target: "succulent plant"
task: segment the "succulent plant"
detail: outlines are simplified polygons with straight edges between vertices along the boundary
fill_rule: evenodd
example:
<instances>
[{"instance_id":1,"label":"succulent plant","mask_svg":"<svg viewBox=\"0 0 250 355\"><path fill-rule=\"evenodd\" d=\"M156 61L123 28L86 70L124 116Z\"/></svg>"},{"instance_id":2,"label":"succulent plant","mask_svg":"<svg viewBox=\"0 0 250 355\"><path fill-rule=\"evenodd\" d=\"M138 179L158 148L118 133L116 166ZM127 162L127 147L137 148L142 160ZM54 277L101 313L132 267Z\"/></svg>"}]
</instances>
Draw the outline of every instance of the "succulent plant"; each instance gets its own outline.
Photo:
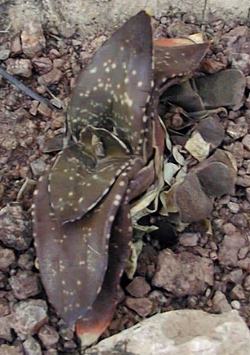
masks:
<instances>
[{"instance_id":1,"label":"succulent plant","mask_svg":"<svg viewBox=\"0 0 250 355\"><path fill-rule=\"evenodd\" d=\"M55 162L48 172L41 178L34 194L34 235L42 280L49 299L59 315L69 324L74 325L84 347L94 342L106 328L111 321L118 299L119 284L129 252L129 242L132 236L131 207L135 206L138 210L148 207L163 186L162 169L165 144L165 130L157 111L159 97L162 87L167 87L180 80L183 75L189 75L198 66L208 47L208 43L195 43L190 40L158 40L153 43L150 16L142 11L125 23L97 52L88 66L80 74L67 111L68 141L67 145L58 155Z\"/></svg>"}]
</instances>

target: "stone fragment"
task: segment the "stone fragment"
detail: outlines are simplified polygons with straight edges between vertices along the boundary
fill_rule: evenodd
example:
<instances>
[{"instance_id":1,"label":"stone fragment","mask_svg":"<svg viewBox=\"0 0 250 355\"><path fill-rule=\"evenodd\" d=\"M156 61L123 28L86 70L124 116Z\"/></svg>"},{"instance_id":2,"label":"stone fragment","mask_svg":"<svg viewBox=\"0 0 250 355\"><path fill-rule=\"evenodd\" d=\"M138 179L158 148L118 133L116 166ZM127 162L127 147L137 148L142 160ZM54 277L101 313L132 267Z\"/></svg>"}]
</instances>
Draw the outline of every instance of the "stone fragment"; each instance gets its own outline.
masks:
<instances>
[{"instance_id":1,"label":"stone fragment","mask_svg":"<svg viewBox=\"0 0 250 355\"><path fill-rule=\"evenodd\" d=\"M235 140L239 139L239 138L243 137L247 134L248 130L248 123L245 121L237 123L232 122L234 121L229 121L228 126L226 130L226 131L230 137L231 137Z\"/></svg>"},{"instance_id":2,"label":"stone fragment","mask_svg":"<svg viewBox=\"0 0 250 355\"><path fill-rule=\"evenodd\" d=\"M45 301L38 299L31 299L26 301L21 301L15 305L12 319L11 324L12 327L19 336L24 336L36 334L43 324L44 325L47 321L48 317L47 316L47 305Z\"/></svg>"},{"instance_id":3,"label":"stone fragment","mask_svg":"<svg viewBox=\"0 0 250 355\"><path fill-rule=\"evenodd\" d=\"M190 233L186 232L188 233L182 233L179 238L179 243L182 245L187 247L188 246L192 247L197 245L199 240L201 236L200 233Z\"/></svg>"},{"instance_id":4,"label":"stone fragment","mask_svg":"<svg viewBox=\"0 0 250 355\"><path fill-rule=\"evenodd\" d=\"M10 54L10 50L5 48L0 47L0 60L3 61L7 60L8 59Z\"/></svg>"},{"instance_id":5,"label":"stone fragment","mask_svg":"<svg viewBox=\"0 0 250 355\"><path fill-rule=\"evenodd\" d=\"M21 33L21 38L22 48L23 52L27 57L32 58L41 53L46 44L46 41L43 32L41 24L36 20L37 21L32 21L28 20L22 32Z\"/></svg>"},{"instance_id":6,"label":"stone fragment","mask_svg":"<svg viewBox=\"0 0 250 355\"><path fill-rule=\"evenodd\" d=\"M1 297L0 300L0 317L2 317L8 315L10 312L9 302L5 298Z\"/></svg>"},{"instance_id":7,"label":"stone fragment","mask_svg":"<svg viewBox=\"0 0 250 355\"><path fill-rule=\"evenodd\" d=\"M137 298L127 297L125 303L126 306L137 313L139 315L142 317L146 317L147 316L151 313L153 305L153 303L147 298Z\"/></svg>"},{"instance_id":8,"label":"stone fragment","mask_svg":"<svg viewBox=\"0 0 250 355\"><path fill-rule=\"evenodd\" d=\"M21 269L26 270L31 270L33 268L34 264L34 257L33 253L29 250L25 253L20 255L19 259L18 260L18 265Z\"/></svg>"},{"instance_id":9,"label":"stone fragment","mask_svg":"<svg viewBox=\"0 0 250 355\"><path fill-rule=\"evenodd\" d=\"M200 354L207 355L211 354L222 355L231 355L235 354L248 355L250 347L250 334L247 326L236 310L217 315L204 312L200 310L180 310L158 314L145 320L140 323L113 336L105 339L101 341L96 345L85 351L85 355L134 354L153 355L157 354L172 355L178 355L183 354L187 355Z\"/></svg>"},{"instance_id":10,"label":"stone fragment","mask_svg":"<svg viewBox=\"0 0 250 355\"><path fill-rule=\"evenodd\" d=\"M20 300L35 296L40 292L40 285L39 283L37 274L34 273L30 271L20 271L15 275L10 277L9 282L12 288L15 297Z\"/></svg>"},{"instance_id":11,"label":"stone fragment","mask_svg":"<svg viewBox=\"0 0 250 355\"><path fill-rule=\"evenodd\" d=\"M47 348L54 346L59 340L59 335L56 330L52 327L46 324L43 326L42 326L38 333L38 336L41 341L42 341L43 345Z\"/></svg>"},{"instance_id":12,"label":"stone fragment","mask_svg":"<svg viewBox=\"0 0 250 355\"><path fill-rule=\"evenodd\" d=\"M49 72L43 75L38 78L38 83L41 85L49 86L53 84L57 84L61 79L63 74L62 73L59 69L54 68Z\"/></svg>"},{"instance_id":13,"label":"stone fragment","mask_svg":"<svg viewBox=\"0 0 250 355\"><path fill-rule=\"evenodd\" d=\"M53 64L51 60L49 58L45 57L37 57L32 59L32 63L37 72L41 75L45 74L52 70L53 66Z\"/></svg>"},{"instance_id":14,"label":"stone fragment","mask_svg":"<svg viewBox=\"0 0 250 355\"><path fill-rule=\"evenodd\" d=\"M207 196L202 189L198 177L194 174L189 173L186 177L182 183L177 187L175 195L176 204L177 204L180 215L181 221L189 223L192 222L196 222L206 218L209 216L212 210L213 206L212 202ZM199 202L197 205L197 200Z\"/></svg>"},{"instance_id":15,"label":"stone fragment","mask_svg":"<svg viewBox=\"0 0 250 355\"><path fill-rule=\"evenodd\" d=\"M13 59L11 58L7 60L7 70L10 74L14 75L18 75L22 77L27 78L31 77L32 73L32 65L30 60L28 59Z\"/></svg>"},{"instance_id":16,"label":"stone fragment","mask_svg":"<svg viewBox=\"0 0 250 355\"><path fill-rule=\"evenodd\" d=\"M24 355L23 351L22 350L21 346L17 345L18 346L14 345L9 345L5 344L0 346L0 354L3 355Z\"/></svg>"},{"instance_id":17,"label":"stone fragment","mask_svg":"<svg viewBox=\"0 0 250 355\"><path fill-rule=\"evenodd\" d=\"M25 355L42 355L42 352L40 344L31 336L30 335L24 343L23 342L23 346L25 353Z\"/></svg>"},{"instance_id":18,"label":"stone fragment","mask_svg":"<svg viewBox=\"0 0 250 355\"><path fill-rule=\"evenodd\" d=\"M21 54L22 50L20 35L18 34L16 35L12 38L11 45L11 52L14 56L15 55Z\"/></svg>"},{"instance_id":19,"label":"stone fragment","mask_svg":"<svg viewBox=\"0 0 250 355\"><path fill-rule=\"evenodd\" d=\"M206 287L209 285L213 285L213 280L214 270L212 261L210 259L198 256L188 252L183 252L176 254L169 249L161 251L158 258L157 270L152 280L154 286L163 288L177 297L182 297L188 295L197 295L205 291Z\"/></svg>"},{"instance_id":20,"label":"stone fragment","mask_svg":"<svg viewBox=\"0 0 250 355\"><path fill-rule=\"evenodd\" d=\"M13 251L9 249L5 248L2 248L0 245L0 270L5 271L9 268L9 266L15 262L15 255Z\"/></svg>"},{"instance_id":21,"label":"stone fragment","mask_svg":"<svg viewBox=\"0 0 250 355\"><path fill-rule=\"evenodd\" d=\"M249 292L250 290L250 275L247 275L244 281L243 285L245 289L245 290Z\"/></svg>"},{"instance_id":22,"label":"stone fragment","mask_svg":"<svg viewBox=\"0 0 250 355\"><path fill-rule=\"evenodd\" d=\"M52 110L45 104L44 103L40 103L38 107L38 112L44 116L48 117L49 119L52 113Z\"/></svg>"},{"instance_id":23,"label":"stone fragment","mask_svg":"<svg viewBox=\"0 0 250 355\"><path fill-rule=\"evenodd\" d=\"M246 175L242 176L238 176L236 180L236 185L244 187L250 187L250 177L249 175Z\"/></svg>"},{"instance_id":24,"label":"stone fragment","mask_svg":"<svg viewBox=\"0 0 250 355\"><path fill-rule=\"evenodd\" d=\"M22 209L20 205L16 204L14 205L8 205L0 210L0 240L5 246L16 249L16 250L21 251L26 249L29 247L31 240L31 225L26 215Z\"/></svg>"},{"instance_id":25,"label":"stone fragment","mask_svg":"<svg viewBox=\"0 0 250 355\"><path fill-rule=\"evenodd\" d=\"M212 300L213 306L213 311L215 312L224 313L222 312L227 312L231 310L231 307L227 300L225 294L220 291L216 291Z\"/></svg>"},{"instance_id":26,"label":"stone fragment","mask_svg":"<svg viewBox=\"0 0 250 355\"><path fill-rule=\"evenodd\" d=\"M229 236L230 235L225 235L223 240L219 247L219 251L218 256L219 262L224 266L232 266L237 267L238 265L238 253L241 248L245 246L247 246L247 241L246 237L239 232L234 232L236 233Z\"/></svg>"},{"instance_id":27,"label":"stone fragment","mask_svg":"<svg viewBox=\"0 0 250 355\"><path fill-rule=\"evenodd\" d=\"M144 277L137 276L139 277L135 277L131 283L126 287L127 292L129 292L129 294L135 297L143 297L147 294L148 294L151 289L150 286Z\"/></svg>"},{"instance_id":28,"label":"stone fragment","mask_svg":"<svg viewBox=\"0 0 250 355\"><path fill-rule=\"evenodd\" d=\"M176 19L167 27L168 35L169 33L170 37L183 37L199 32L198 27L195 25L190 23L186 23L181 20L177 19Z\"/></svg>"},{"instance_id":29,"label":"stone fragment","mask_svg":"<svg viewBox=\"0 0 250 355\"><path fill-rule=\"evenodd\" d=\"M10 342L11 340L12 342L13 337L11 333L11 327L8 315L7 317L0 317L0 339L3 339Z\"/></svg>"},{"instance_id":30,"label":"stone fragment","mask_svg":"<svg viewBox=\"0 0 250 355\"><path fill-rule=\"evenodd\" d=\"M42 175L46 169L46 164L42 158L38 158L40 159L37 159L31 162L30 166L33 174L37 177Z\"/></svg>"},{"instance_id":31,"label":"stone fragment","mask_svg":"<svg viewBox=\"0 0 250 355\"><path fill-rule=\"evenodd\" d=\"M249 151L250 151L250 134L246 134L243 139L242 142L245 148Z\"/></svg>"},{"instance_id":32,"label":"stone fragment","mask_svg":"<svg viewBox=\"0 0 250 355\"><path fill-rule=\"evenodd\" d=\"M244 300L245 298L245 294L242 286L240 285L236 285L231 291L231 298L234 300Z\"/></svg>"}]
</instances>

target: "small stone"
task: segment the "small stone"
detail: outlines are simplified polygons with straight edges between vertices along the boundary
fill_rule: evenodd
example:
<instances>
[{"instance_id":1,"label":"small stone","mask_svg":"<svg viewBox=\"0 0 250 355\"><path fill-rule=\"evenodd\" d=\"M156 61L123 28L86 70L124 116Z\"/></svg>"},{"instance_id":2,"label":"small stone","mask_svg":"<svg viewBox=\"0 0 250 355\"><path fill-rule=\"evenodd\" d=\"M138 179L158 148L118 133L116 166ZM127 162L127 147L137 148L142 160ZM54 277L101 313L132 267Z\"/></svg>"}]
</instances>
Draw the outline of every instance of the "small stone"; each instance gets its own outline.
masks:
<instances>
[{"instance_id":1,"label":"small stone","mask_svg":"<svg viewBox=\"0 0 250 355\"><path fill-rule=\"evenodd\" d=\"M0 297L0 317L2 317L8 315L10 312L9 302L4 298L2 297Z\"/></svg>"},{"instance_id":2,"label":"small stone","mask_svg":"<svg viewBox=\"0 0 250 355\"><path fill-rule=\"evenodd\" d=\"M146 281L144 277L138 276L139 277L135 277L131 283L126 287L127 292L129 292L132 296L140 298L140 297L144 297L147 293L148 294L151 289L149 284Z\"/></svg>"},{"instance_id":3,"label":"small stone","mask_svg":"<svg viewBox=\"0 0 250 355\"><path fill-rule=\"evenodd\" d=\"M11 42L11 52L14 56L15 55L21 54L22 50L21 41L19 34L14 36Z\"/></svg>"},{"instance_id":4,"label":"small stone","mask_svg":"<svg viewBox=\"0 0 250 355\"><path fill-rule=\"evenodd\" d=\"M183 252L176 254L169 249L161 251L158 258L157 270L153 278L152 283L154 286L163 288L167 291L178 297L181 297L189 295L197 295L205 291L207 285L213 286L213 280L214 270L212 261L207 258L201 257L189 252Z\"/></svg>"},{"instance_id":5,"label":"small stone","mask_svg":"<svg viewBox=\"0 0 250 355\"><path fill-rule=\"evenodd\" d=\"M38 112L44 116L47 116L45 117L50 118L52 113L52 111L46 104L42 103L40 103L38 107Z\"/></svg>"},{"instance_id":6,"label":"small stone","mask_svg":"<svg viewBox=\"0 0 250 355\"><path fill-rule=\"evenodd\" d=\"M0 49L0 60L3 61L4 61L8 59L10 54L10 50L9 49L1 48Z\"/></svg>"},{"instance_id":7,"label":"small stone","mask_svg":"<svg viewBox=\"0 0 250 355\"><path fill-rule=\"evenodd\" d=\"M250 188L246 188L245 192L246 190L246 197L248 202L250 202Z\"/></svg>"},{"instance_id":8,"label":"small stone","mask_svg":"<svg viewBox=\"0 0 250 355\"><path fill-rule=\"evenodd\" d=\"M46 324L47 325L42 326L38 333L38 335L43 344L46 348L52 347L59 342L59 335L56 330L52 327Z\"/></svg>"},{"instance_id":9,"label":"small stone","mask_svg":"<svg viewBox=\"0 0 250 355\"><path fill-rule=\"evenodd\" d=\"M27 340L23 343L23 347L25 352L25 355L42 355L42 352L40 344L31 336L29 336Z\"/></svg>"},{"instance_id":10,"label":"small stone","mask_svg":"<svg viewBox=\"0 0 250 355\"><path fill-rule=\"evenodd\" d=\"M247 275L244 281L243 285L245 289L245 290L249 292L250 290L250 275Z\"/></svg>"},{"instance_id":11,"label":"small stone","mask_svg":"<svg viewBox=\"0 0 250 355\"><path fill-rule=\"evenodd\" d=\"M250 134L246 134L243 139L242 142L245 148L249 151L250 151Z\"/></svg>"},{"instance_id":12,"label":"small stone","mask_svg":"<svg viewBox=\"0 0 250 355\"><path fill-rule=\"evenodd\" d=\"M32 65L30 60L28 59L12 59L12 58L7 60L7 70L10 74L14 75L18 75L22 77L27 78L31 77L32 73Z\"/></svg>"},{"instance_id":13,"label":"small stone","mask_svg":"<svg viewBox=\"0 0 250 355\"><path fill-rule=\"evenodd\" d=\"M239 212L239 208L240 208L238 204L234 202L229 202L228 205L229 210L233 213L237 213Z\"/></svg>"},{"instance_id":14,"label":"small stone","mask_svg":"<svg viewBox=\"0 0 250 355\"><path fill-rule=\"evenodd\" d=\"M228 280L236 284L241 283L243 277L243 273L241 269L235 269L230 272L228 276Z\"/></svg>"},{"instance_id":15,"label":"small stone","mask_svg":"<svg viewBox=\"0 0 250 355\"><path fill-rule=\"evenodd\" d=\"M237 123L235 123L231 121L229 121L228 126L226 130L229 135L235 140L239 139L239 138L243 137L247 134L248 130L248 126L247 122Z\"/></svg>"},{"instance_id":16,"label":"small stone","mask_svg":"<svg viewBox=\"0 0 250 355\"><path fill-rule=\"evenodd\" d=\"M30 166L33 174L35 175L33 176L37 176L37 177L42 175L46 169L46 164L43 159L39 158L40 159L37 159L32 162L31 162Z\"/></svg>"},{"instance_id":17,"label":"small stone","mask_svg":"<svg viewBox=\"0 0 250 355\"><path fill-rule=\"evenodd\" d=\"M15 262L15 255L13 251L9 249L3 248L0 245L0 270L5 271L8 269L11 264Z\"/></svg>"},{"instance_id":18,"label":"small stone","mask_svg":"<svg viewBox=\"0 0 250 355\"><path fill-rule=\"evenodd\" d=\"M54 68L49 72L43 75L38 78L38 83L41 85L49 86L53 84L57 84L61 79L63 74L59 69Z\"/></svg>"},{"instance_id":19,"label":"small stone","mask_svg":"<svg viewBox=\"0 0 250 355\"><path fill-rule=\"evenodd\" d=\"M146 317L147 316L151 313L153 306L152 302L147 298L137 298L127 297L125 303L126 306L137 313L139 315L142 317Z\"/></svg>"},{"instance_id":20,"label":"small stone","mask_svg":"<svg viewBox=\"0 0 250 355\"><path fill-rule=\"evenodd\" d=\"M230 235L234 234L236 231L236 227L231 223L227 223L223 225L223 230L225 234Z\"/></svg>"},{"instance_id":21,"label":"small stone","mask_svg":"<svg viewBox=\"0 0 250 355\"><path fill-rule=\"evenodd\" d=\"M37 72L41 75L45 74L52 70L53 66L53 64L51 60L49 58L45 57L36 57L38 58L33 58L32 61L33 65Z\"/></svg>"},{"instance_id":22,"label":"small stone","mask_svg":"<svg viewBox=\"0 0 250 355\"><path fill-rule=\"evenodd\" d=\"M30 271L18 271L18 273L10 278L9 282L12 288L15 297L20 300L28 298L32 296L36 296L40 291L40 285L38 280L38 276L34 273Z\"/></svg>"},{"instance_id":23,"label":"small stone","mask_svg":"<svg viewBox=\"0 0 250 355\"><path fill-rule=\"evenodd\" d=\"M231 217L231 221L236 227L241 228L243 229L248 227L248 215L247 217L245 213L238 213L236 214Z\"/></svg>"},{"instance_id":24,"label":"small stone","mask_svg":"<svg viewBox=\"0 0 250 355\"><path fill-rule=\"evenodd\" d=\"M225 294L220 291L216 291L214 296L212 300L213 306L213 310L220 313L227 312L231 310L231 307L227 300Z\"/></svg>"},{"instance_id":25,"label":"small stone","mask_svg":"<svg viewBox=\"0 0 250 355\"><path fill-rule=\"evenodd\" d=\"M22 50L27 57L32 58L41 53L46 44L46 41L43 32L41 24L36 20L37 21L32 21L28 20L26 24L23 31L21 33Z\"/></svg>"},{"instance_id":26,"label":"small stone","mask_svg":"<svg viewBox=\"0 0 250 355\"><path fill-rule=\"evenodd\" d=\"M65 117L62 113L54 111L52 113L51 125L51 129L55 130L58 129L62 128L64 125L65 121Z\"/></svg>"},{"instance_id":27,"label":"small stone","mask_svg":"<svg viewBox=\"0 0 250 355\"><path fill-rule=\"evenodd\" d=\"M241 306L240 302L236 300L233 300L231 303L232 308L238 310L240 310Z\"/></svg>"},{"instance_id":28,"label":"small stone","mask_svg":"<svg viewBox=\"0 0 250 355\"><path fill-rule=\"evenodd\" d=\"M13 338L11 331L11 327L9 319L9 317L0 317L0 339L3 339L10 342L11 340L12 342Z\"/></svg>"},{"instance_id":29,"label":"small stone","mask_svg":"<svg viewBox=\"0 0 250 355\"><path fill-rule=\"evenodd\" d=\"M196 25L190 23L188 24L183 22L182 20L177 19L171 23L167 28L170 37L182 37L190 35L198 32L198 29Z\"/></svg>"},{"instance_id":30,"label":"small stone","mask_svg":"<svg viewBox=\"0 0 250 355\"><path fill-rule=\"evenodd\" d=\"M241 259L245 259L249 251L249 247L247 246L240 248L239 252L238 253L238 257L241 261Z\"/></svg>"},{"instance_id":31,"label":"small stone","mask_svg":"<svg viewBox=\"0 0 250 355\"><path fill-rule=\"evenodd\" d=\"M217 60L215 60L211 58L207 58L203 60L202 59L201 66L202 72L204 72L208 74L213 74L223 69L225 69L226 65Z\"/></svg>"},{"instance_id":32,"label":"small stone","mask_svg":"<svg viewBox=\"0 0 250 355\"><path fill-rule=\"evenodd\" d=\"M242 176L238 176L236 180L236 185L244 187L250 187L250 177L249 175L246 175Z\"/></svg>"},{"instance_id":33,"label":"small stone","mask_svg":"<svg viewBox=\"0 0 250 355\"><path fill-rule=\"evenodd\" d=\"M187 247L188 246L192 247L197 245L199 240L201 236L200 233L183 233L180 235L179 242L180 244Z\"/></svg>"},{"instance_id":34,"label":"small stone","mask_svg":"<svg viewBox=\"0 0 250 355\"><path fill-rule=\"evenodd\" d=\"M45 301L37 299L32 299L25 301L21 301L15 305L13 314L12 327L19 336L24 336L36 334L43 324L44 325L47 321L48 317L47 316L47 305Z\"/></svg>"},{"instance_id":35,"label":"small stone","mask_svg":"<svg viewBox=\"0 0 250 355\"><path fill-rule=\"evenodd\" d=\"M24 354L20 346L16 345L18 346L12 345L14 346L4 344L0 346L0 354L3 355L22 355Z\"/></svg>"},{"instance_id":36,"label":"small stone","mask_svg":"<svg viewBox=\"0 0 250 355\"><path fill-rule=\"evenodd\" d=\"M224 138L225 134L224 129L222 125L219 120L219 118L215 116L216 117L208 117L204 119L200 120L196 128L205 140L207 142L211 144L212 144L213 149L219 146L222 142Z\"/></svg>"},{"instance_id":37,"label":"small stone","mask_svg":"<svg viewBox=\"0 0 250 355\"><path fill-rule=\"evenodd\" d=\"M19 204L12 205L14 206L9 205L5 207L0 210L0 239L2 243L8 247L13 248L20 251L28 248L30 244L31 240L31 227L30 222Z\"/></svg>"},{"instance_id":38,"label":"small stone","mask_svg":"<svg viewBox=\"0 0 250 355\"><path fill-rule=\"evenodd\" d=\"M237 267L238 265L238 253L241 248L246 246L247 245L247 241L245 237L245 236L238 232L234 234L229 236L230 235L225 235L223 240L219 248L219 252L218 256L220 263L224 266L232 266Z\"/></svg>"},{"instance_id":39,"label":"small stone","mask_svg":"<svg viewBox=\"0 0 250 355\"><path fill-rule=\"evenodd\" d=\"M27 253L21 254L18 260L18 265L21 269L26 270L31 270L33 268L34 262L34 256L30 249L29 251L28 249Z\"/></svg>"},{"instance_id":40,"label":"small stone","mask_svg":"<svg viewBox=\"0 0 250 355\"><path fill-rule=\"evenodd\" d=\"M231 298L233 299L240 300L244 300L245 298L245 294L242 286L240 285L236 285L231 291Z\"/></svg>"}]
</instances>

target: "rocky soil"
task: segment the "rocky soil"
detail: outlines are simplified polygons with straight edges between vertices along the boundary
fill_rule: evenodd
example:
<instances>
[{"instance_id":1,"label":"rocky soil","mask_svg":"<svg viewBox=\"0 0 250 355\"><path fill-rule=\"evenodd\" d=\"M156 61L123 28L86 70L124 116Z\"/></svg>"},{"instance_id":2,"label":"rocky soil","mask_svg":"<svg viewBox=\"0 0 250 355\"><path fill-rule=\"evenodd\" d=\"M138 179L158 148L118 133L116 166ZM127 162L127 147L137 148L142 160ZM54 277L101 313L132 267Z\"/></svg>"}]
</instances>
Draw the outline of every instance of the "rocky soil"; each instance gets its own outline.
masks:
<instances>
[{"instance_id":1,"label":"rocky soil","mask_svg":"<svg viewBox=\"0 0 250 355\"><path fill-rule=\"evenodd\" d=\"M170 13L154 22L155 36L185 36L202 30L213 41L208 55L211 60L206 72L215 72L228 67L235 67L242 70L247 80L244 103L217 114L226 132L221 148L232 152L237 162L238 171L237 184L233 193L216 200L208 228L208 222L193 223L179 233L161 218L159 231L144 236L142 251L139 257L135 274L131 281L125 274L122 280L121 300L111 324L103 337L116 333L158 312L187 308L204 310L215 314L236 308L250 327L250 236L249 232L250 214L250 64L249 32L246 25L237 20L227 23L220 19L211 19L209 25L200 25L192 14ZM78 353L78 344L73 331L65 326L48 303L40 279L33 243L30 209L32 201L32 193L39 177L51 163L57 151L61 149L64 130L64 113L33 100L22 94L0 77L0 279L0 354L48 355ZM37 23L26 27L21 33L14 34L10 31L0 33L0 62L11 74L15 75L36 92L50 99L58 99L65 107L80 69L86 65L92 54L107 37L104 33L90 43L81 40L77 34L61 34L55 29L46 30ZM174 113L169 119L173 126L178 125L181 117ZM158 216L151 216L154 221Z\"/></svg>"}]
</instances>

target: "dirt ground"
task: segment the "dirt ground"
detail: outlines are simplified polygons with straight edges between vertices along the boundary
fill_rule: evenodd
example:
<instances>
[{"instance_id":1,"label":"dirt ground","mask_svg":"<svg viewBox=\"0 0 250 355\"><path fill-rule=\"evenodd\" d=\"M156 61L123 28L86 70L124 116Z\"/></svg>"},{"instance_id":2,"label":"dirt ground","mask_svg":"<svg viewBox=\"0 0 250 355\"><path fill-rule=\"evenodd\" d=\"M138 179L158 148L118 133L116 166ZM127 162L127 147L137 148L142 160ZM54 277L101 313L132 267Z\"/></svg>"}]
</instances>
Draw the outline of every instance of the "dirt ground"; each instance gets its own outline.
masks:
<instances>
[{"instance_id":1,"label":"dirt ground","mask_svg":"<svg viewBox=\"0 0 250 355\"><path fill-rule=\"evenodd\" d=\"M176 12L154 20L155 37L166 36L172 37L188 35L202 30L212 42L208 57L214 60L213 72L229 67L236 67L242 70L247 79L244 103L238 107L219 113L218 117L225 130L225 136L220 148L232 152L237 162L238 174L234 193L216 200L210 220L212 228L208 230L203 222L193 223L181 232L177 232L165 219L152 216L152 223L156 221L160 227L159 231L143 236L143 246L133 280L124 275L122 279L121 301L110 326L102 338L116 333L158 312L185 308L200 309L214 313L237 309L250 327L250 236L249 232L250 214L250 52L250 40L246 24L238 20L227 23L220 19L211 18L209 24L201 25L193 15ZM51 152L61 148L65 119L62 111L51 109L22 94L0 77L0 266L0 349L6 354L25 354L77 354L78 344L73 331L65 326L48 303L40 281L33 242L30 210L34 188L39 177L51 162L56 153ZM25 46L27 38L7 31L0 34L0 63L36 92L50 99L56 97L66 105L78 74L107 36L103 33L90 43L81 41L76 33L61 34L55 29L38 31L32 50ZM174 128L182 118L175 113L169 118L170 128ZM11 324L14 315L16 324Z\"/></svg>"}]
</instances>

